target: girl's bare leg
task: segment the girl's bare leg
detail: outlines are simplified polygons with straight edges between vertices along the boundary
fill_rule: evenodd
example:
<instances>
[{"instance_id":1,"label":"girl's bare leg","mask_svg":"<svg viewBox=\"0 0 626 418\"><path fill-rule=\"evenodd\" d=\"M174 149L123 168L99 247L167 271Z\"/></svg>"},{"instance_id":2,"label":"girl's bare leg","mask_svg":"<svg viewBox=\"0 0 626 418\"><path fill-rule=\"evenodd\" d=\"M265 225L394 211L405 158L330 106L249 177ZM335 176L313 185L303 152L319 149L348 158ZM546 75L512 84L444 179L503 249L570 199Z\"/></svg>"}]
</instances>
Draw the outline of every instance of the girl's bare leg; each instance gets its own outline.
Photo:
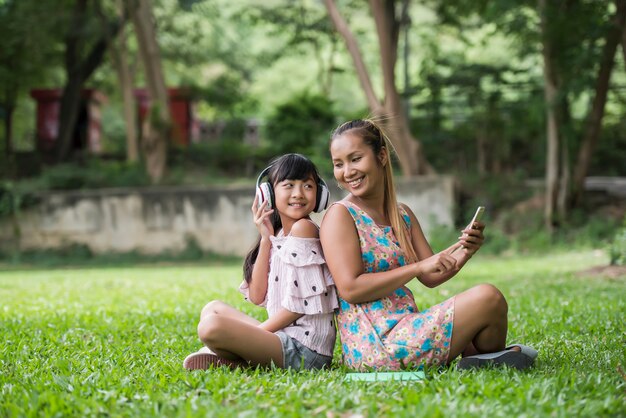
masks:
<instances>
[{"instance_id":1,"label":"girl's bare leg","mask_svg":"<svg viewBox=\"0 0 626 418\"><path fill-rule=\"evenodd\" d=\"M449 357L449 362L462 353L465 356L479 353L496 352L504 349L506 340L508 323L507 319L508 305L503 295L495 286L483 284L474 287L460 294L455 297L455 311L453 323L453 332Z\"/></svg>"},{"instance_id":2,"label":"girl's bare leg","mask_svg":"<svg viewBox=\"0 0 626 418\"><path fill-rule=\"evenodd\" d=\"M283 367L283 353L282 344L278 336L268 331L263 330L253 323L226 315L214 314L207 314L200 322L198 326L198 335L202 342L218 356L231 360L246 360L252 365L268 366L274 364L279 367Z\"/></svg>"},{"instance_id":3,"label":"girl's bare leg","mask_svg":"<svg viewBox=\"0 0 626 418\"><path fill-rule=\"evenodd\" d=\"M207 315L221 315L230 317L245 322L249 323L253 325L258 325L261 323L255 319L227 304L223 302L218 300L214 300L205 305L201 312L201 322Z\"/></svg>"}]
</instances>

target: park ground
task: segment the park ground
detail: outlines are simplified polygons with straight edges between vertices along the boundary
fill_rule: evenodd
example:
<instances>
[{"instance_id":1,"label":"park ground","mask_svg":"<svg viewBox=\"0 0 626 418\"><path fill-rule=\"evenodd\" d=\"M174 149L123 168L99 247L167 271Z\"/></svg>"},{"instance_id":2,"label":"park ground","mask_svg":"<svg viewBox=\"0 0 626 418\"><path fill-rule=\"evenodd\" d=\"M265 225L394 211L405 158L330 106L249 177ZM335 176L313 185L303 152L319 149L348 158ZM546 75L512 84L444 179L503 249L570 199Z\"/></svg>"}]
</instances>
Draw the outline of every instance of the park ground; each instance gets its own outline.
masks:
<instances>
[{"instance_id":1,"label":"park ground","mask_svg":"<svg viewBox=\"0 0 626 418\"><path fill-rule=\"evenodd\" d=\"M503 369L458 372L454 367L426 371L426 380L403 382L346 382L345 371L339 364L338 345L332 371L300 372L277 370L214 370L189 372L180 367L183 357L199 348L195 330L199 311L208 300L221 299L262 320L266 312L245 302L236 290L242 276L239 260L205 264L156 263L130 266L97 266L77 268L48 268L6 265L0 268L0 417L27 416L312 416L337 417L398 416L425 417L519 417L626 416L626 324L626 274L600 268L608 264L606 252L594 249L537 255L487 256L475 257L459 276L438 288L428 289L415 282L410 285L419 306L425 308L478 283L491 282L501 289L509 301L510 341L533 345L540 353L535 367L526 371Z\"/></svg>"}]
</instances>

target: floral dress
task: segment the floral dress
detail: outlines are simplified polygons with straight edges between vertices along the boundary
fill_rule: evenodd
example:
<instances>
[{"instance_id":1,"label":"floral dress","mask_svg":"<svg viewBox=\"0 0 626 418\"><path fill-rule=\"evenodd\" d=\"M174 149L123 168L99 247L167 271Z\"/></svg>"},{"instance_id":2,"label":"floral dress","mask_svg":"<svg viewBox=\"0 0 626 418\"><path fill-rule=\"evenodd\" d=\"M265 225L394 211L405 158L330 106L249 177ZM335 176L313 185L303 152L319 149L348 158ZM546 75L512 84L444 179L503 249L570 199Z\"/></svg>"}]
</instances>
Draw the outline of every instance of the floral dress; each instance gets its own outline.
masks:
<instances>
[{"instance_id":1,"label":"floral dress","mask_svg":"<svg viewBox=\"0 0 626 418\"><path fill-rule=\"evenodd\" d=\"M423 311L418 310L412 293L406 286L402 286L386 297L366 303L351 304L340 298L340 304L337 316L337 324L341 341L343 361L349 368L362 371L371 370L399 370L409 368L419 368L447 363L452 333L454 312L454 297ZM343 200L336 203L344 205L353 218L358 232L365 274L391 270L405 264L404 254L398 243L390 226L378 226L367 213L351 202ZM401 206L400 209L404 220L410 227L410 218Z\"/></svg>"}]
</instances>

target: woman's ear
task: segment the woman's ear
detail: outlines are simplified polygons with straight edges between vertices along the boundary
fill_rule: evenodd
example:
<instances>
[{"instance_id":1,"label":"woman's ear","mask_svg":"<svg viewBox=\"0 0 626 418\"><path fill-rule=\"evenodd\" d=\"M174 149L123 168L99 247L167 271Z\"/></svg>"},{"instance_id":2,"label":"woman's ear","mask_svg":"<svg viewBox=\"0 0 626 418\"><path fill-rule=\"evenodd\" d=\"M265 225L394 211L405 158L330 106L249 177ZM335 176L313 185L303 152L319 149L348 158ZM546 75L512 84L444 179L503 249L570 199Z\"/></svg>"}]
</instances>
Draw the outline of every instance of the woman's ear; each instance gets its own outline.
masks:
<instances>
[{"instance_id":1,"label":"woman's ear","mask_svg":"<svg viewBox=\"0 0 626 418\"><path fill-rule=\"evenodd\" d=\"M381 147L378 157L380 162L383 167L385 167L388 161L388 155L387 150L385 146Z\"/></svg>"}]
</instances>

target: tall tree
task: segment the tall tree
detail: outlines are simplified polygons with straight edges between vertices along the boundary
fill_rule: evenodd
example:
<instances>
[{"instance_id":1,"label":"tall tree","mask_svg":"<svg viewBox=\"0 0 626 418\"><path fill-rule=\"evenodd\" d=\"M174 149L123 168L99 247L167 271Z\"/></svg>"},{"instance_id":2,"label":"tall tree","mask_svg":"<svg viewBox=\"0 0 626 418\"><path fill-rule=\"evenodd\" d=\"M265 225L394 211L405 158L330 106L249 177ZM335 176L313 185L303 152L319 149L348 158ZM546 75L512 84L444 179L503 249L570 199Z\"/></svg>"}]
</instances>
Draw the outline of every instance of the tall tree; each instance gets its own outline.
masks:
<instances>
[{"instance_id":1,"label":"tall tree","mask_svg":"<svg viewBox=\"0 0 626 418\"><path fill-rule=\"evenodd\" d=\"M52 12L50 4L32 0L7 0L0 3L0 37L3 41L0 50L0 109L3 116L5 148L5 154L10 155L13 151L13 117L20 97L26 89L31 88L33 84L45 78L45 74L55 61L52 53L55 36L50 36L54 26L54 19L49 19ZM32 26L33 20L39 23Z\"/></svg>"},{"instance_id":2,"label":"tall tree","mask_svg":"<svg viewBox=\"0 0 626 418\"><path fill-rule=\"evenodd\" d=\"M108 40L109 42L113 66L116 72L119 85L122 94L123 110L125 124L126 140L126 153L127 161L132 162L138 161L139 157L139 153L136 120L137 122L137 115L136 104L133 93L134 77L129 62L129 58L127 48L127 38L126 27L122 27L116 38ZM125 20L126 11L122 0L117 0L115 5L117 13L121 20Z\"/></svg>"},{"instance_id":3,"label":"tall tree","mask_svg":"<svg viewBox=\"0 0 626 418\"><path fill-rule=\"evenodd\" d=\"M122 25L118 19L112 19L105 25L100 25L93 21L95 15L88 7L88 0L76 0L73 9L65 38L65 51L64 56L65 60L66 82L61 96L59 120L59 129L57 141L57 160L65 160L70 154L74 131L77 122L85 84L101 64L107 49L107 39L113 38Z\"/></svg>"},{"instance_id":4,"label":"tall tree","mask_svg":"<svg viewBox=\"0 0 626 418\"><path fill-rule=\"evenodd\" d=\"M538 4L540 20L540 30L542 38L542 49L544 84L544 92L546 107L546 128L547 152L545 168L545 193L544 218L546 227L550 231L554 229L557 203L559 199L559 192L564 193L567 189L559 188L559 174L564 163L560 158L561 137L560 132L561 124L557 115L559 106L559 82L557 78L558 70L555 61L553 40L550 31L554 29L550 26L551 22L547 9L546 0L539 0Z\"/></svg>"},{"instance_id":5,"label":"tall tree","mask_svg":"<svg viewBox=\"0 0 626 418\"><path fill-rule=\"evenodd\" d=\"M616 10L611 20L605 39L597 76L595 81L594 98L586 120L584 135L579 149L575 172L573 178L573 203L578 206L582 201L585 179L588 173L593 151L599 139L600 135L611 75L614 66L616 50L626 31L626 0L615 0Z\"/></svg>"},{"instance_id":6,"label":"tall tree","mask_svg":"<svg viewBox=\"0 0 626 418\"><path fill-rule=\"evenodd\" d=\"M129 11L135 30L144 71L149 99L149 108L144 118L141 135L142 136L141 145L144 152L147 171L153 183L159 183L166 172L168 143L171 129L171 118L168 103L168 95L162 68L160 50L156 35L156 23L153 15L152 4L150 0L134 0L129 6Z\"/></svg>"},{"instance_id":7,"label":"tall tree","mask_svg":"<svg viewBox=\"0 0 626 418\"><path fill-rule=\"evenodd\" d=\"M623 36L624 0L614 0L613 4L609 2L558 0L529 0L512 3L508 1L464 0L432 0L438 4L438 10L442 11L456 23L477 18L482 21L495 23L500 31L514 36L524 42L519 48L520 58L528 58L539 54L542 59L544 81L546 146L545 185L545 223L550 231L561 222L567 219L571 206L582 204L582 194L594 147L600 136L605 105L607 100L616 48ZM592 97L593 101L586 115L581 118L579 114L571 114L571 103L579 102L586 97ZM573 179L570 157L572 153L577 155ZM578 121L582 119L586 121L582 133Z\"/></svg>"},{"instance_id":8,"label":"tall tree","mask_svg":"<svg viewBox=\"0 0 626 418\"><path fill-rule=\"evenodd\" d=\"M431 173L434 171L426 159L421 142L416 139L410 132L409 123L397 86L395 72L397 58L399 30L402 23L402 13L397 6L398 2L394 0L370 0L370 10L376 24L379 47L380 63L383 77L384 97L382 101L378 99L374 90L369 72L365 64L356 38L338 9L334 0L324 0L326 7L336 29L342 37L350 54L369 107L374 116L381 119L397 152L402 173L406 176Z\"/></svg>"}]
</instances>

